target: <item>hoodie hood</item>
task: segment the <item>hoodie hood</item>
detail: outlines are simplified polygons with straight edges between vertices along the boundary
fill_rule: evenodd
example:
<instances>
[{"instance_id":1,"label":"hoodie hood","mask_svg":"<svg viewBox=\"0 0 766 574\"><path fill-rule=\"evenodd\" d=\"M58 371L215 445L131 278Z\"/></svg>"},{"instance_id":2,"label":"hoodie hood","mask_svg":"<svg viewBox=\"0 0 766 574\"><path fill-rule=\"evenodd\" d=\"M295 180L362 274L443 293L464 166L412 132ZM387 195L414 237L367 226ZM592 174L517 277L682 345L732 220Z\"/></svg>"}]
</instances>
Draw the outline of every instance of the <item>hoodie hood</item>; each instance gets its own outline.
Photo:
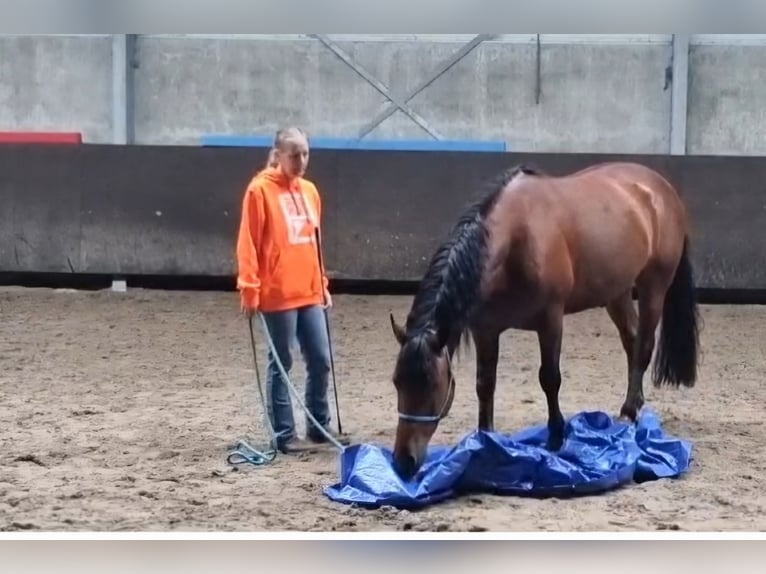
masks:
<instances>
[{"instance_id":1,"label":"hoodie hood","mask_svg":"<svg viewBox=\"0 0 766 574\"><path fill-rule=\"evenodd\" d=\"M301 178L297 178L290 180L284 173L280 167L267 167L260 171L257 175L258 178L262 178L283 188L287 189L296 187L298 185Z\"/></svg>"}]
</instances>

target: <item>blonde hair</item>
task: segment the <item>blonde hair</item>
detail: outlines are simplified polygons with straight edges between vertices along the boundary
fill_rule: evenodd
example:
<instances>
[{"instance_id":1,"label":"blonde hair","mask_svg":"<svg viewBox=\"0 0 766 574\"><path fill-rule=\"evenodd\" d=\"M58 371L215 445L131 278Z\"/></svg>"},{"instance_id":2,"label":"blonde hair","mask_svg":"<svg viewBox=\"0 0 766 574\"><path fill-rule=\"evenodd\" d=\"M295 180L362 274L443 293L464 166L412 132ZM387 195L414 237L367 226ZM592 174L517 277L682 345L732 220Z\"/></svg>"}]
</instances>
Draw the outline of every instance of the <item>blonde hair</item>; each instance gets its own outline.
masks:
<instances>
[{"instance_id":1,"label":"blonde hair","mask_svg":"<svg viewBox=\"0 0 766 574\"><path fill-rule=\"evenodd\" d=\"M300 127L290 126L291 127L282 128L276 131L272 147L269 151L268 157L266 163L266 168L276 168L279 164L276 158L277 151L282 148L284 142L292 138L299 137L303 137L308 141L308 133Z\"/></svg>"},{"instance_id":2,"label":"blonde hair","mask_svg":"<svg viewBox=\"0 0 766 574\"><path fill-rule=\"evenodd\" d=\"M280 149L286 140L297 137L304 137L308 142L308 135L306 131L299 127L293 126L279 129L275 134L273 148Z\"/></svg>"},{"instance_id":3,"label":"blonde hair","mask_svg":"<svg viewBox=\"0 0 766 574\"><path fill-rule=\"evenodd\" d=\"M269 151L266 163L264 168L274 168L278 166L278 162L276 158L276 148L272 147Z\"/></svg>"}]
</instances>

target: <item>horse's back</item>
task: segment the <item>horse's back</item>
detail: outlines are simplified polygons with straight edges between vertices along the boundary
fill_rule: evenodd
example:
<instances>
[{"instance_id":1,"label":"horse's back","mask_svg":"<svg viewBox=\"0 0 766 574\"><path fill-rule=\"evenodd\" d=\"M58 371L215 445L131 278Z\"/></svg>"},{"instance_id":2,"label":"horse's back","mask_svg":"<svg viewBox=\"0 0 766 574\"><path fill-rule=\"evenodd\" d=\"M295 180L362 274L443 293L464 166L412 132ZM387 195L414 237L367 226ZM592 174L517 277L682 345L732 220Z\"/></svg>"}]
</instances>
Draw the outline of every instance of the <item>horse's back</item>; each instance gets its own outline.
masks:
<instances>
[{"instance_id":1,"label":"horse's back","mask_svg":"<svg viewBox=\"0 0 766 574\"><path fill-rule=\"evenodd\" d=\"M642 164L629 162L606 162L591 166L568 175L552 177L549 182L563 217L574 220L583 217L590 220L593 213L621 218L639 218L653 235L658 235L661 228L669 227L686 228L686 210L676 189L665 177L655 170ZM602 225L609 226L609 221L602 221Z\"/></svg>"},{"instance_id":2,"label":"horse's back","mask_svg":"<svg viewBox=\"0 0 766 574\"><path fill-rule=\"evenodd\" d=\"M664 176L654 169L642 164L633 162L604 162L558 178L561 182L574 181L584 181L595 189L599 188L601 183L619 185L631 191L639 190L643 195L669 202L674 207L684 209L676 189Z\"/></svg>"},{"instance_id":3,"label":"horse's back","mask_svg":"<svg viewBox=\"0 0 766 574\"><path fill-rule=\"evenodd\" d=\"M613 162L595 165L565 176L524 174L515 179L505 192L500 214L493 219L496 230L505 229L507 241L521 237L509 266L527 275L518 275L517 279L550 292L558 291L567 301L567 308L574 310L600 305L631 288L639 274L652 265L673 260L685 230L683 207L673 187L657 172L638 163Z\"/></svg>"}]
</instances>

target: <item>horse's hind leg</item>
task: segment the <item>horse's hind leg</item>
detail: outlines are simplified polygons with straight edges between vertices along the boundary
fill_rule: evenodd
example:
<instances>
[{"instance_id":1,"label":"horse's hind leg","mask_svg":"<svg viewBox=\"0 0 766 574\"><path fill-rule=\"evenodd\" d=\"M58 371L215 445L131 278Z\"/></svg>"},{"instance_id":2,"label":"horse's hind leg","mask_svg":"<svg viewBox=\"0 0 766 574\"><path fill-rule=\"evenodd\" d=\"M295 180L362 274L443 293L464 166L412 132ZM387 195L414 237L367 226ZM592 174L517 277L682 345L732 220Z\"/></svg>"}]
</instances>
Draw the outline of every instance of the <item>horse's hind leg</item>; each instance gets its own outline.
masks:
<instances>
[{"instance_id":1,"label":"horse's hind leg","mask_svg":"<svg viewBox=\"0 0 766 574\"><path fill-rule=\"evenodd\" d=\"M552 451L558 451L563 444L565 423L559 404L559 392L561 384L560 361L563 327L563 310L550 310L537 331L540 349L541 364L539 371L539 382L546 397L548 410L548 428L549 432L548 449Z\"/></svg>"},{"instance_id":2,"label":"horse's hind leg","mask_svg":"<svg viewBox=\"0 0 766 574\"><path fill-rule=\"evenodd\" d=\"M636 414L643 404L643 394L641 388L638 395L630 395L630 383L633 371L635 349L638 327L638 316L632 300L632 289L606 305L606 311L618 330L621 342L627 358L627 371L628 391L621 415L625 413L628 404L628 411L634 410Z\"/></svg>"},{"instance_id":3,"label":"horse's hind leg","mask_svg":"<svg viewBox=\"0 0 766 574\"><path fill-rule=\"evenodd\" d=\"M629 370L629 380L626 398L619 415L626 417L635 422L639 412L644 403L643 386L644 375L651 361L655 345L655 332L662 314L666 284L658 277L650 276L638 282L638 327L632 357L632 364Z\"/></svg>"}]
</instances>

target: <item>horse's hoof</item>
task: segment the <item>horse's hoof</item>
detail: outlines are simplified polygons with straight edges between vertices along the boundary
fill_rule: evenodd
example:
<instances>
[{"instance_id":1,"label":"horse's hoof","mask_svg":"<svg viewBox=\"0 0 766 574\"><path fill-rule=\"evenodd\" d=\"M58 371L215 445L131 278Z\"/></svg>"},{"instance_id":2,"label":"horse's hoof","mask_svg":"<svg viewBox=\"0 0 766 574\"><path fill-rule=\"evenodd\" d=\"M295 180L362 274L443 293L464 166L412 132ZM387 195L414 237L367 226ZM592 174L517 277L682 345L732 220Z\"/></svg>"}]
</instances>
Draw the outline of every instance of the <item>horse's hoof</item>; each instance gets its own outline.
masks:
<instances>
[{"instance_id":1,"label":"horse's hoof","mask_svg":"<svg viewBox=\"0 0 766 574\"><path fill-rule=\"evenodd\" d=\"M616 422L623 424L627 426L632 426L636 424L634 420L633 420L629 417L625 415L618 415L620 416L616 417Z\"/></svg>"},{"instance_id":2,"label":"horse's hoof","mask_svg":"<svg viewBox=\"0 0 766 574\"><path fill-rule=\"evenodd\" d=\"M620 422L630 425L636 425L638 418L637 413L635 409L626 409L624 406L616 420Z\"/></svg>"},{"instance_id":3,"label":"horse's hoof","mask_svg":"<svg viewBox=\"0 0 766 574\"><path fill-rule=\"evenodd\" d=\"M632 406L623 405L620 411L618 418L621 421L627 422L632 424L636 422L638 418L638 409Z\"/></svg>"}]
</instances>

